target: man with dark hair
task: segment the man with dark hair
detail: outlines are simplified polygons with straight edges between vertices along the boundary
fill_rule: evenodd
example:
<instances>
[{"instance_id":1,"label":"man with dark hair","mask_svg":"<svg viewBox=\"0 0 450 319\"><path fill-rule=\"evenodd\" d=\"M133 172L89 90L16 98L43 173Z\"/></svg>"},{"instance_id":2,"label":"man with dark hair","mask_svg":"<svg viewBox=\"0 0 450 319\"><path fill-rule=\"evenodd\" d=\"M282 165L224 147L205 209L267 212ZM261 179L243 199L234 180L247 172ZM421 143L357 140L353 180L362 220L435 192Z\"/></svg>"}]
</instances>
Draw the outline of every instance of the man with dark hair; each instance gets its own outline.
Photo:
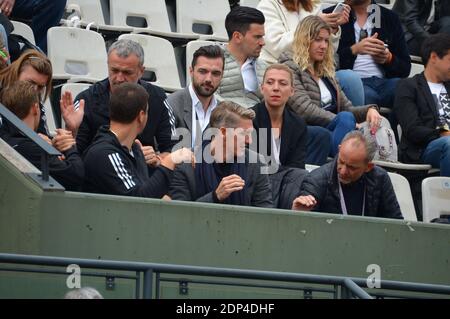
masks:
<instances>
[{"instance_id":1,"label":"man with dark hair","mask_svg":"<svg viewBox=\"0 0 450 319\"><path fill-rule=\"evenodd\" d=\"M64 156L63 158L51 157L49 160L49 171L50 175L68 190L80 190L84 176L84 170L82 161L77 151L74 138L71 132L61 129L57 129L55 137L50 141L46 135L39 133L39 136L59 150ZM39 94L36 90L33 84L23 81L18 81L3 89L1 99L2 103L31 129L36 132L38 128L41 118L39 102ZM32 140L25 136L16 128L9 124L8 130L0 130L0 136L3 139L37 168L41 169L41 150Z\"/></svg>"},{"instance_id":2,"label":"man with dark hair","mask_svg":"<svg viewBox=\"0 0 450 319\"><path fill-rule=\"evenodd\" d=\"M351 131L345 136L339 148L339 153L334 161L312 171L304 180L301 187L300 196L295 199L292 206L292 210L311 211L348 215L357 215L388 218L403 219L397 199L391 182L388 173L382 168L375 166L372 162L376 149L376 141L372 138L367 138L359 131Z\"/></svg>"},{"instance_id":3,"label":"man with dark hair","mask_svg":"<svg viewBox=\"0 0 450 319\"><path fill-rule=\"evenodd\" d=\"M186 128L189 132L189 136L183 136L183 143L185 147L192 148L196 145L201 147L201 141L202 133L209 125L209 121L212 111L217 107L217 101L214 95L222 79L224 66L224 57L222 49L216 45L209 45L200 48L194 52L192 63L189 69L191 78L191 82L189 86L170 95L165 102L171 116L173 135L177 135L175 131L176 128Z\"/></svg>"},{"instance_id":4,"label":"man with dark hair","mask_svg":"<svg viewBox=\"0 0 450 319\"><path fill-rule=\"evenodd\" d=\"M195 168L187 164L182 164L175 170L170 191L170 197L175 200L193 201L264 207L273 207L272 195L268 177L264 172L264 166L261 161L258 154L245 147L252 142L251 135L253 128L252 121L255 115L254 111L243 107L233 102L226 101L219 104L212 113L210 120L212 139L203 143L202 158L195 163Z\"/></svg>"},{"instance_id":5,"label":"man with dark hair","mask_svg":"<svg viewBox=\"0 0 450 319\"><path fill-rule=\"evenodd\" d=\"M137 83L143 87L148 93L149 115L149 120L143 131L140 134L139 138L148 151L154 154L156 150L160 151L162 158L171 151L173 144L171 138L171 129L169 119L168 111L164 104L166 97L165 92L160 88L145 81L141 80L144 70L144 51L140 44L134 41L123 39L112 44L108 52L108 63L109 77L93 85L88 89L80 93L76 98L76 102L84 100L85 102L84 116L78 131L76 138L78 147L81 153L89 146L100 127L109 123L109 106L110 96L120 84L128 82L131 83ZM151 165L157 166L157 161Z\"/></svg>"},{"instance_id":6,"label":"man with dark hair","mask_svg":"<svg viewBox=\"0 0 450 319\"><path fill-rule=\"evenodd\" d=\"M450 101L449 97L450 89L450 34L442 33L433 35L424 40L422 51L422 59L425 64L425 69L422 73L401 81L398 86L395 101L395 110L402 129L402 136L400 144L400 157L403 162L412 163L426 163L440 169L440 175L445 176L450 176Z\"/></svg>"},{"instance_id":7,"label":"man with dark hair","mask_svg":"<svg viewBox=\"0 0 450 319\"><path fill-rule=\"evenodd\" d=\"M238 6L231 10L227 16L225 22L225 26L229 37L229 41L224 51L225 61L224 75L217 92L219 96L220 100L230 100L247 108L259 103L262 97L259 87L267 64L258 58L264 45L264 27L265 19L263 14L258 10L254 8L242 6Z\"/></svg>"},{"instance_id":8,"label":"man with dark hair","mask_svg":"<svg viewBox=\"0 0 450 319\"><path fill-rule=\"evenodd\" d=\"M450 33L450 0L396 0L393 9L399 16L405 31L405 38L408 44L410 54L417 55L421 55L420 49L424 40L432 34L441 33Z\"/></svg>"},{"instance_id":9,"label":"man with dark hair","mask_svg":"<svg viewBox=\"0 0 450 319\"><path fill-rule=\"evenodd\" d=\"M135 139L146 127L149 107L148 102L148 93L141 85L134 83L124 83L116 86L111 96L110 107L110 126L101 126L93 142L85 152L84 157L86 176L84 190L88 192L130 196L161 198L167 193L175 164L185 153L183 149L162 158L160 164L150 177L148 164L150 159L143 154L141 141Z\"/></svg>"},{"instance_id":10,"label":"man with dark hair","mask_svg":"<svg viewBox=\"0 0 450 319\"><path fill-rule=\"evenodd\" d=\"M375 104L381 107L392 107L397 83L399 79L409 76L411 65L410 57L401 24L397 14L386 8L377 4L375 0L345 0L347 4L351 6L351 12L349 22L341 26L342 32L337 52L339 57L339 69L350 69L356 72L361 78L364 86L365 104ZM327 8L324 12L331 12L333 7Z\"/></svg>"}]
</instances>

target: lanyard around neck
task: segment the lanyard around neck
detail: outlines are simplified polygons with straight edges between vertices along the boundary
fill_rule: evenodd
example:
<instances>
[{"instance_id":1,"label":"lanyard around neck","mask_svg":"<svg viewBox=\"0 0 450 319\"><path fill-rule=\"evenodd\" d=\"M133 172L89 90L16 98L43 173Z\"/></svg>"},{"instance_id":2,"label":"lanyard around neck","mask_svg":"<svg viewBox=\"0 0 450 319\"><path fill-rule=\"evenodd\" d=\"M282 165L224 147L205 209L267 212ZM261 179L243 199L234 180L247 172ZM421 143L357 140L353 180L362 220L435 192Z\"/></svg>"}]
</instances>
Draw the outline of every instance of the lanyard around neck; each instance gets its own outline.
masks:
<instances>
[{"instance_id":1,"label":"lanyard around neck","mask_svg":"<svg viewBox=\"0 0 450 319\"><path fill-rule=\"evenodd\" d=\"M340 202L341 208L343 215L348 215L347 208L345 203L345 199L343 193L342 187L340 182L338 178L339 195L340 197ZM366 191L366 186L364 185L363 201L362 210L362 216L364 216L365 209Z\"/></svg>"}]
</instances>

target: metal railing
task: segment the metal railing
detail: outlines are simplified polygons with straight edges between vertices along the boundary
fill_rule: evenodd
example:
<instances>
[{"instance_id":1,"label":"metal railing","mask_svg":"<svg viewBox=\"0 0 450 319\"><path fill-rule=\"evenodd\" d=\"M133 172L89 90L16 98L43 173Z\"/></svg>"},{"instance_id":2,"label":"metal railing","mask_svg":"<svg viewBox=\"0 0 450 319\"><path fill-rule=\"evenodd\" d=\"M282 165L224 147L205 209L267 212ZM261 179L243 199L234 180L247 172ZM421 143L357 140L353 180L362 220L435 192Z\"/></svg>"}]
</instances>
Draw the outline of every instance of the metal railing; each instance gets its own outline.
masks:
<instances>
[{"instance_id":1,"label":"metal railing","mask_svg":"<svg viewBox=\"0 0 450 319\"><path fill-rule=\"evenodd\" d=\"M178 281L181 287L189 282L213 285L241 286L276 289L300 290L304 292L304 298L312 298L312 291L331 293L333 298L351 298L372 299L373 297L361 287L367 288L367 279L357 278L278 272L235 269L191 266L137 262L98 260L11 254L0 254L0 264L14 264L40 266L59 266L66 267L74 264L83 269L97 269L136 272L136 276L131 276L95 273L87 274L83 271L83 275L87 275L107 278L112 277L131 279L136 281L135 297L140 298L141 288L145 299L160 298L160 282L165 281ZM395 290L422 293L441 294L450 296L450 286L400 282L394 281L380 281L380 288L384 290ZM171 274L192 276L215 277L246 280L273 281L294 284L302 283L322 285L330 285L334 289L322 289L311 287L302 287L255 283L208 280L179 279L171 278L161 278L160 274ZM66 272L59 270L47 270L27 268L2 267L0 271L61 274L60 275L70 275ZM375 296L382 297L391 297L386 293L377 293L378 289L371 289ZM408 296L402 295L391 295L399 298Z\"/></svg>"},{"instance_id":2,"label":"metal railing","mask_svg":"<svg viewBox=\"0 0 450 319\"><path fill-rule=\"evenodd\" d=\"M22 121L14 114L2 104L0 102L0 126L5 125L4 120L8 121L8 125L11 125L17 129L34 143L41 149L41 174L36 176L30 175L31 177L45 188L56 189L64 188L51 178L49 174L49 160L50 156L59 156L62 154L55 148L49 144L45 141L35 132L31 129Z\"/></svg>"}]
</instances>

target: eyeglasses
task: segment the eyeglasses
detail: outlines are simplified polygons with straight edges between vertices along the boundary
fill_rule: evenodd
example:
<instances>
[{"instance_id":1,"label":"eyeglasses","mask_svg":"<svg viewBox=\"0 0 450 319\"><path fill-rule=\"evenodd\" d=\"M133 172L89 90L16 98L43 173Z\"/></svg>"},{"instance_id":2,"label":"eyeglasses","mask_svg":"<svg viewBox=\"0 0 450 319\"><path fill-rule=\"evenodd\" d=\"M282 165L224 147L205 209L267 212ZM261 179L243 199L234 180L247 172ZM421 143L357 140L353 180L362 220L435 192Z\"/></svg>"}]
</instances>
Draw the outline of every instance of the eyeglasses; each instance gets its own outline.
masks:
<instances>
[{"instance_id":1,"label":"eyeglasses","mask_svg":"<svg viewBox=\"0 0 450 319\"><path fill-rule=\"evenodd\" d=\"M359 35L359 41L360 41L368 37L368 33L367 30L363 29L361 29Z\"/></svg>"}]
</instances>

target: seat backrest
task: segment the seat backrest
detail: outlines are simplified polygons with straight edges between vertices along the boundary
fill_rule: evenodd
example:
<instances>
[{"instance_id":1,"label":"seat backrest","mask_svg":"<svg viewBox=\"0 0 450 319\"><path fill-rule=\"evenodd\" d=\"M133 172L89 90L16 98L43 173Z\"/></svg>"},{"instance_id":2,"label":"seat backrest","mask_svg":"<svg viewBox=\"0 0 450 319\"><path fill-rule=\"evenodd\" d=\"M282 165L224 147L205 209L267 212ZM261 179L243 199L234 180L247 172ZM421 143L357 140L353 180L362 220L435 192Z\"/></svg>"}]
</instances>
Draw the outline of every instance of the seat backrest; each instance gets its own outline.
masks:
<instances>
[{"instance_id":1,"label":"seat backrest","mask_svg":"<svg viewBox=\"0 0 450 319\"><path fill-rule=\"evenodd\" d=\"M156 80L153 84L166 88L181 89L181 86L174 49L171 43L167 40L162 38L141 34L124 34L119 37L119 39L128 39L140 43L144 50L144 66L146 70L154 72L156 76Z\"/></svg>"},{"instance_id":2,"label":"seat backrest","mask_svg":"<svg viewBox=\"0 0 450 319\"><path fill-rule=\"evenodd\" d=\"M62 86L61 91L61 97L63 93L67 91L71 92L72 94L73 99L75 99L76 96L83 91L89 88L92 84L86 83L66 83Z\"/></svg>"},{"instance_id":3,"label":"seat backrest","mask_svg":"<svg viewBox=\"0 0 450 319\"><path fill-rule=\"evenodd\" d=\"M105 20L101 3L101 0L67 0L66 9L73 9L78 12L78 9L81 16L81 20L89 23L94 22L99 25L105 25Z\"/></svg>"},{"instance_id":4,"label":"seat backrest","mask_svg":"<svg viewBox=\"0 0 450 319\"><path fill-rule=\"evenodd\" d=\"M439 218L440 216L445 214L450 215L450 177L427 177L422 182L422 196L423 218L423 222L429 222L435 218Z\"/></svg>"},{"instance_id":5,"label":"seat backrest","mask_svg":"<svg viewBox=\"0 0 450 319\"><path fill-rule=\"evenodd\" d=\"M389 176L393 186L393 188L403 216L405 220L412 221L417 221L417 217L413 200L409 182L405 177L396 173L388 172Z\"/></svg>"},{"instance_id":6,"label":"seat backrest","mask_svg":"<svg viewBox=\"0 0 450 319\"><path fill-rule=\"evenodd\" d=\"M12 34L17 34L22 36L33 44L35 44L35 39L34 34L31 28L31 27L24 23L17 21L11 20L12 23L14 27Z\"/></svg>"},{"instance_id":7,"label":"seat backrest","mask_svg":"<svg viewBox=\"0 0 450 319\"><path fill-rule=\"evenodd\" d=\"M107 53L104 38L98 33L82 29L66 27L54 27L49 29L47 34L48 38L48 55L53 67L53 74L55 78L60 78L83 77L100 80L108 76L107 63Z\"/></svg>"},{"instance_id":8,"label":"seat backrest","mask_svg":"<svg viewBox=\"0 0 450 319\"><path fill-rule=\"evenodd\" d=\"M111 25L118 26L129 26L127 23L127 18L136 17L145 19L149 29L166 32L171 32L171 30L167 8L164 0L141 0L133 0L132 2L121 0L110 0L110 11Z\"/></svg>"},{"instance_id":9,"label":"seat backrest","mask_svg":"<svg viewBox=\"0 0 450 319\"><path fill-rule=\"evenodd\" d=\"M194 40L189 42L188 42L186 46L186 82L188 86L190 83L189 67L190 67L192 62L193 56L196 50L203 46L214 45L219 45L221 46L225 44L221 42L212 41L200 40Z\"/></svg>"},{"instance_id":10,"label":"seat backrest","mask_svg":"<svg viewBox=\"0 0 450 319\"><path fill-rule=\"evenodd\" d=\"M242 6L246 6L256 8L258 4L261 1L259 0L240 0L240 5Z\"/></svg>"},{"instance_id":11,"label":"seat backrest","mask_svg":"<svg viewBox=\"0 0 450 319\"><path fill-rule=\"evenodd\" d=\"M228 38L225 26L225 19L230 10L230 8L228 0L216 0L212 1L198 0L177 0L176 6L177 18L177 31L190 34L194 33L193 28L194 24L205 24L211 26L212 30L212 36L224 38Z\"/></svg>"},{"instance_id":12,"label":"seat backrest","mask_svg":"<svg viewBox=\"0 0 450 319\"><path fill-rule=\"evenodd\" d=\"M424 66L421 64L415 63L411 63L411 70L409 76L409 77L413 77L415 75L420 73L424 71Z\"/></svg>"}]
</instances>

